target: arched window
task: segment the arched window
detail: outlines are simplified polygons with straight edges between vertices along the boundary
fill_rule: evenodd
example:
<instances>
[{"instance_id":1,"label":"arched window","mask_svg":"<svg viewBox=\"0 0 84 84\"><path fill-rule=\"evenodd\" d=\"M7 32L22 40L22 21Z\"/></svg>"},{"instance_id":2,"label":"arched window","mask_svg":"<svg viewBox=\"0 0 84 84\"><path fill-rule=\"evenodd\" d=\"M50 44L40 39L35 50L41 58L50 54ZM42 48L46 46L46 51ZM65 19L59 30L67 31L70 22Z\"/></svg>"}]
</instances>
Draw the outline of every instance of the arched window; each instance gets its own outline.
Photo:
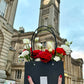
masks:
<instances>
[{"instance_id":1,"label":"arched window","mask_svg":"<svg viewBox=\"0 0 84 84\"><path fill-rule=\"evenodd\" d=\"M4 17L7 6L7 4L5 0L0 0L0 15Z\"/></svg>"},{"instance_id":2,"label":"arched window","mask_svg":"<svg viewBox=\"0 0 84 84\"><path fill-rule=\"evenodd\" d=\"M1 54L3 43L4 38L2 32L0 30L0 56Z\"/></svg>"}]
</instances>

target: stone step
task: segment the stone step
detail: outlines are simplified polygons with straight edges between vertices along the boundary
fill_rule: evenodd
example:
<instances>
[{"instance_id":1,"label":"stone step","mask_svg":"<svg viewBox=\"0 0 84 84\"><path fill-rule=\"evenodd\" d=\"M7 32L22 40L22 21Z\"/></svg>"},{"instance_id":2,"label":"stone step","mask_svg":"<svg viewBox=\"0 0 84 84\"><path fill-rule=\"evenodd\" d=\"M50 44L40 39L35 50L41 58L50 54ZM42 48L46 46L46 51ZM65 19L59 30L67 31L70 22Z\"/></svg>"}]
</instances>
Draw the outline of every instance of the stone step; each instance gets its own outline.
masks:
<instances>
[{"instance_id":1,"label":"stone step","mask_svg":"<svg viewBox=\"0 0 84 84\"><path fill-rule=\"evenodd\" d=\"M0 36L0 40L2 40L4 38Z\"/></svg>"},{"instance_id":2,"label":"stone step","mask_svg":"<svg viewBox=\"0 0 84 84\"><path fill-rule=\"evenodd\" d=\"M1 35L0 33L0 37L3 37L2 33Z\"/></svg>"},{"instance_id":3,"label":"stone step","mask_svg":"<svg viewBox=\"0 0 84 84\"><path fill-rule=\"evenodd\" d=\"M3 42L3 38L1 41L0 39L0 42Z\"/></svg>"},{"instance_id":4,"label":"stone step","mask_svg":"<svg viewBox=\"0 0 84 84\"><path fill-rule=\"evenodd\" d=\"M0 83L0 84L4 84L5 83Z\"/></svg>"},{"instance_id":5,"label":"stone step","mask_svg":"<svg viewBox=\"0 0 84 84\"><path fill-rule=\"evenodd\" d=\"M7 73L3 70L0 70L0 74L5 74Z\"/></svg>"},{"instance_id":6,"label":"stone step","mask_svg":"<svg viewBox=\"0 0 84 84\"><path fill-rule=\"evenodd\" d=\"M3 74L0 74L0 78L1 78L5 79L7 76Z\"/></svg>"},{"instance_id":7,"label":"stone step","mask_svg":"<svg viewBox=\"0 0 84 84\"><path fill-rule=\"evenodd\" d=\"M5 79L0 79L0 84L5 82Z\"/></svg>"}]
</instances>

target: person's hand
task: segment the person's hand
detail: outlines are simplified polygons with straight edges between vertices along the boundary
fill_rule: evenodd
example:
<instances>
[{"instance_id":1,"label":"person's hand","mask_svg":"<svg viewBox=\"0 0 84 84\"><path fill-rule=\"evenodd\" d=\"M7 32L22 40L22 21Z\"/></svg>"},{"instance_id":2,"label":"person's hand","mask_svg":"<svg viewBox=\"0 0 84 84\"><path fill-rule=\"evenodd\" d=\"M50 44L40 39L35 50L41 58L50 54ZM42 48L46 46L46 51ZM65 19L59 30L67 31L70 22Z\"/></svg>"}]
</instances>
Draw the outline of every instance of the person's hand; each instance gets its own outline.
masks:
<instances>
[{"instance_id":1,"label":"person's hand","mask_svg":"<svg viewBox=\"0 0 84 84\"><path fill-rule=\"evenodd\" d=\"M28 78L29 84L34 84L33 80L32 80L31 76L28 76ZM60 75L58 79L58 84L62 84L62 75Z\"/></svg>"},{"instance_id":2,"label":"person's hand","mask_svg":"<svg viewBox=\"0 0 84 84\"><path fill-rule=\"evenodd\" d=\"M34 83L31 77L29 75L28 78L29 84L34 84Z\"/></svg>"},{"instance_id":3,"label":"person's hand","mask_svg":"<svg viewBox=\"0 0 84 84\"><path fill-rule=\"evenodd\" d=\"M60 75L58 79L58 84L62 84L62 75Z\"/></svg>"}]
</instances>

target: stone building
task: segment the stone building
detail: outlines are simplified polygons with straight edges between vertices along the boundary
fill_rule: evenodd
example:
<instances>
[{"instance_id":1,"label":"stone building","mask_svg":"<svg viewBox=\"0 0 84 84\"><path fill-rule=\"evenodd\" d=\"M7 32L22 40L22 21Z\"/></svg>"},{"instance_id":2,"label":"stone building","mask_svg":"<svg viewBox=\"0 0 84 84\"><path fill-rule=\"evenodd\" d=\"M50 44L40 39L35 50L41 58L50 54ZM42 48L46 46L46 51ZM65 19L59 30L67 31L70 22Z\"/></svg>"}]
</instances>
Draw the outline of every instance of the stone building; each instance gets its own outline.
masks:
<instances>
[{"instance_id":1,"label":"stone building","mask_svg":"<svg viewBox=\"0 0 84 84\"><path fill-rule=\"evenodd\" d=\"M16 82L16 84L24 84L24 68L25 60L23 60L20 62L17 60L19 59L18 57L21 53L23 49L23 41L22 41L24 38L31 39L33 32L24 32L24 29L21 27L19 31L13 29L13 25L16 9L18 1L19 0L0 0L0 83L4 82L6 80L4 79L11 80L15 80ZM65 42L65 39L63 39L60 37L59 28L59 23L60 7L60 0L41 0L41 4L39 20L39 26L45 25L48 26L52 26L55 30L57 32L55 32L57 39L58 46L59 46ZM83 62L82 59L78 59L76 60L71 57L71 55L67 55L69 56L65 56L64 62L65 78L65 84L83 84L82 67ZM40 42L45 45L46 45L47 41L49 40L53 40L53 38L51 34L47 32L48 33L42 33L39 35L40 39ZM4 5L3 10L1 7Z\"/></svg>"},{"instance_id":2,"label":"stone building","mask_svg":"<svg viewBox=\"0 0 84 84\"><path fill-rule=\"evenodd\" d=\"M8 56L9 50L9 49L11 46L11 42L13 31L13 27L14 19L16 11L17 3L18 0L0 0L0 84L4 84L2 83L4 82L6 77L7 77L7 73L11 72L10 71L7 67L8 65L7 64L9 64L9 66L10 66L10 64L8 60L9 54ZM10 68L12 67L9 67Z\"/></svg>"}]
</instances>

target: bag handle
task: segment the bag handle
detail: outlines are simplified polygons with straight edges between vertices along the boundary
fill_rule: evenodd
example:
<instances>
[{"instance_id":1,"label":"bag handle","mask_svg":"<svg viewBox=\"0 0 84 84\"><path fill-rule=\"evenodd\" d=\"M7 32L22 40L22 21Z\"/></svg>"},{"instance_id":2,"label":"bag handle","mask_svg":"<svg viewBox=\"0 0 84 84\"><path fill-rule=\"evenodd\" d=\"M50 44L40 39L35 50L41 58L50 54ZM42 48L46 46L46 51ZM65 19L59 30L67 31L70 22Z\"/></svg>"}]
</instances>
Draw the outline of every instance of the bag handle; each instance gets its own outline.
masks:
<instances>
[{"instance_id":1,"label":"bag handle","mask_svg":"<svg viewBox=\"0 0 84 84\"><path fill-rule=\"evenodd\" d=\"M52 27L45 26L41 26L37 28L33 34L31 40L32 53L32 57L33 56L33 52L34 48L35 38L38 34L39 33L43 31L48 31L49 32L54 36L55 40L55 52L54 56L56 53L57 44L56 37L55 32L56 32L54 28ZM34 58L33 57L33 59L34 59Z\"/></svg>"}]
</instances>

